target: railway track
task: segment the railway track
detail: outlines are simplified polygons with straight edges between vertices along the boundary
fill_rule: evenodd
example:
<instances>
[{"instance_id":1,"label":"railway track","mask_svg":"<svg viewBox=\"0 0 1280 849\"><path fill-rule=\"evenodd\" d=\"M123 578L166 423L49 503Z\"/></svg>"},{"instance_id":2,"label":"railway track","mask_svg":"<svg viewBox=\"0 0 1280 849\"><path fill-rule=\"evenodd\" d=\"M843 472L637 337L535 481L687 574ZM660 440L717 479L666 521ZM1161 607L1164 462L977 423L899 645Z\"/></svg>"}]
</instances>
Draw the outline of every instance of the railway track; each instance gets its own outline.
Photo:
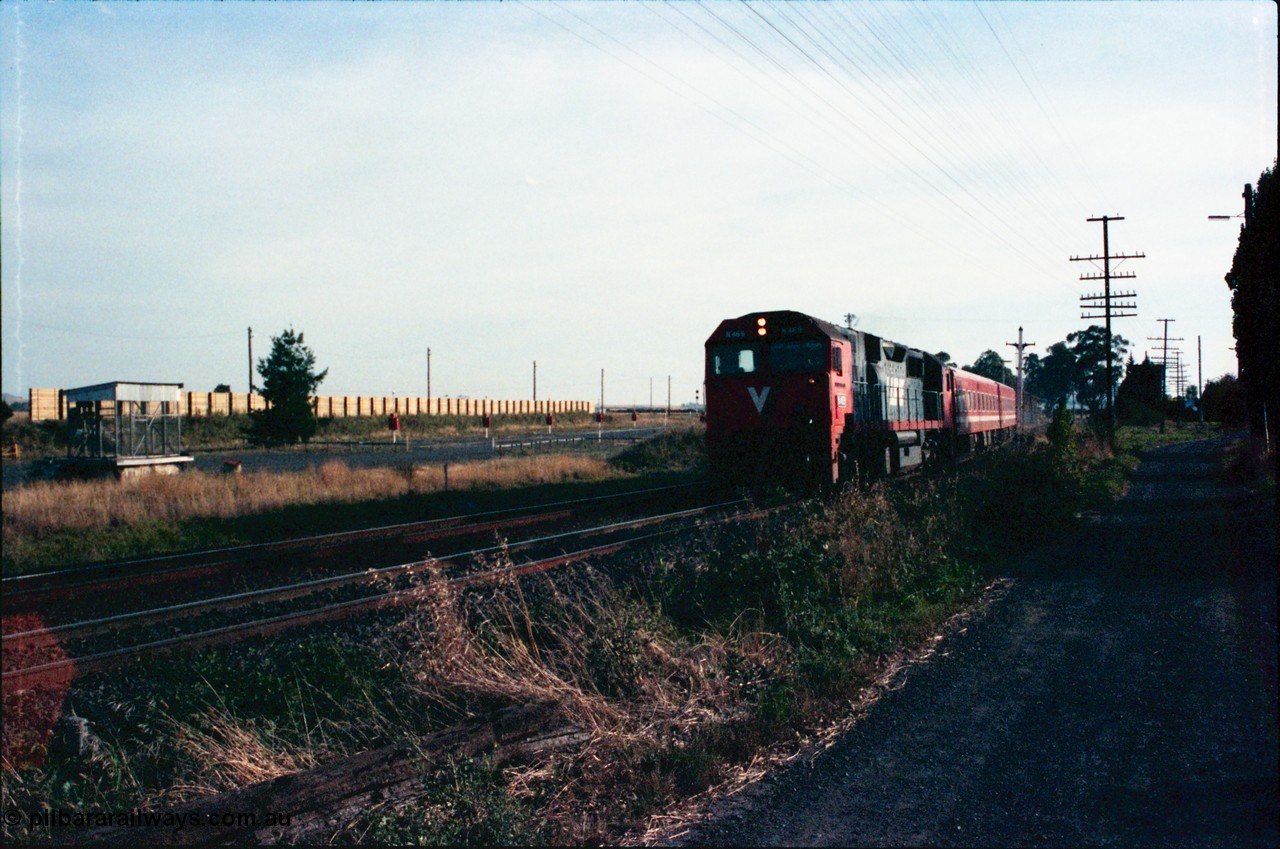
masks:
<instances>
[{"instance_id":1,"label":"railway track","mask_svg":"<svg viewBox=\"0 0 1280 849\"><path fill-rule=\"evenodd\" d=\"M389 559L411 559L416 548L429 543L437 547L450 540L465 542L526 527L585 520L627 510L646 509L655 501L679 503L697 494L692 485L678 484L606 495L504 509L264 543L107 562L5 578L0 583L0 596L6 634L13 630L9 624L15 614L36 611L47 617L76 612L84 600L112 598L114 605L126 601L129 594L156 585L178 586L203 578L213 580L259 568L267 572L296 571L309 567L324 568L335 560L349 563L384 563Z\"/></svg>"},{"instance_id":2,"label":"railway track","mask_svg":"<svg viewBox=\"0 0 1280 849\"><path fill-rule=\"evenodd\" d=\"M744 513L745 500L736 499L583 527L454 552L445 557L429 557L375 567L346 569L325 576L61 623L14 629L3 636L4 688L13 692L45 686L62 686L72 677L120 664L142 655L209 646L402 606L420 600L426 590L421 575L459 588L502 581L590 558L612 554L627 546L686 531L705 521L735 520L761 512Z\"/></svg>"}]
</instances>

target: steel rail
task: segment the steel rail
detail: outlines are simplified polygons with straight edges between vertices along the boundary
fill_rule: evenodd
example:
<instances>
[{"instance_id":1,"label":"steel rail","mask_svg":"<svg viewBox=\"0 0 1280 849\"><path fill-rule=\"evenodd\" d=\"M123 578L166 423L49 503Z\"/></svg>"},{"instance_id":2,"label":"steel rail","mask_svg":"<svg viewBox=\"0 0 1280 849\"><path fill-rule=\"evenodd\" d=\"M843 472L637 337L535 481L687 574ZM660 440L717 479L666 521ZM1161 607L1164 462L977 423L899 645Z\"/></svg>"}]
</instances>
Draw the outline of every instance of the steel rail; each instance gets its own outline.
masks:
<instances>
[{"instance_id":1,"label":"steel rail","mask_svg":"<svg viewBox=\"0 0 1280 849\"><path fill-rule=\"evenodd\" d=\"M29 689L42 677L58 672L83 673L109 668L135 655L166 652L181 648L198 648L234 641L251 636L267 636L294 628L326 621L333 621L364 612L397 607L420 600L430 590L428 586L388 592L370 597L349 600L314 609L304 610L110 650L78 658L71 658L4 672L1 678L5 687L13 692ZM597 555L614 553L629 545L665 536L669 532L664 529L613 542L478 573L445 579L444 584L458 588L541 572ZM718 518L717 522L758 518L780 508L774 507Z\"/></svg>"},{"instance_id":2,"label":"steel rail","mask_svg":"<svg viewBox=\"0 0 1280 849\"><path fill-rule=\"evenodd\" d=\"M535 512L595 504L690 488L693 484L673 484L652 488L459 515L352 531L345 531L239 546L234 546L119 561L108 561L65 569L0 578L5 607L10 607L10 601L42 592L61 591L102 585L127 578L171 576L187 571L220 567L256 556L295 549L319 549L329 546L381 539L405 538L415 533L487 531L499 527L494 522L478 523L473 520L530 514L524 517L535 520L561 518L564 514L541 513ZM150 564L174 563L172 568L138 572ZM112 570L123 573L98 577L85 573ZM88 580L74 581L84 575Z\"/></svg>"},{"instance_id":3,"label":"steel rail","mask_svg":"<svg viewBox=\"0 0 1280 849\"><path fill-rule=\"evenodd\" d=\"M40 637L82 638L113 630L119 625L152 624L211 609L229 609L255 603L286 600L358 582L371 582L388 575L412 574L435 566L506 551L527 549L533 546L571 537L584 537L685 518L744 503L743 498L674 512L558 533L451 554L446 558L431 558L266 588L219 596L172 605L8 634L0 638L0 644L11 651Z\"/></svg>"}]
</instances>

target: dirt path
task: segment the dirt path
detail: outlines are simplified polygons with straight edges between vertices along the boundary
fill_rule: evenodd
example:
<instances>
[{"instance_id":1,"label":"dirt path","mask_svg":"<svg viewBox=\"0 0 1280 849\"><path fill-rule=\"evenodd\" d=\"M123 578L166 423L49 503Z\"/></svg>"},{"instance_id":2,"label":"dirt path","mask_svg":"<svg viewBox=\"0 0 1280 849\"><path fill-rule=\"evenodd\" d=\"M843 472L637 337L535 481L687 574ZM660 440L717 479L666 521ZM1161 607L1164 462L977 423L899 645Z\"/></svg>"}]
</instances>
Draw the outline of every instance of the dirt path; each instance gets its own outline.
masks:
<instances>
[{"instance_id":1,"label":"dirt path","mask_svg":"<svg viewBox=\"0 0 1280 849\"><path fill-rule=\"evenodd\" d=\"M1068 545L1042 551L1013 567L1006 595L911 673L833 748L716 806L680 842L727 845L1113 845L1272 846L1280 844L1277 774L1275 522L1268 505L1218 481L1222 441L1169 446L1144 461L1130 493Z\"/></svg>"}]
</instances>

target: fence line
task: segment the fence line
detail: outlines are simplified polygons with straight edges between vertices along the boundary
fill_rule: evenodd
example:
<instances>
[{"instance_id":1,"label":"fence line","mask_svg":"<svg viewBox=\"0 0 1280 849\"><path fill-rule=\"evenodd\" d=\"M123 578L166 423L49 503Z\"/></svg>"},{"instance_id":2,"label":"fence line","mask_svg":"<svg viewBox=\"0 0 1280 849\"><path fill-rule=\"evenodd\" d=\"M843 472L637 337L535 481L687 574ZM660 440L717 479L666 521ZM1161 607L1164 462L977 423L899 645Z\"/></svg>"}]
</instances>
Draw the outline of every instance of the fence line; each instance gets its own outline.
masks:
<instances>
[{"instance_id":1,"label":"fence line","mask_svg":"<svg viewBox=\"0 0 1280 849\"><path fill-rule=\"evenodd\" d=\"M593 408L593 402L572 400L528 400L363 396L316 396L311 399L314 413L321 418L389 416L393 411L399 415L462 416L533 414L539 415L575 412L590 412ZM182 415L194 417L240 414L266 409L265 398L257 394L226 392L184 392L182 403ZM34 388L29 390L30 416L32 421L65 420L68 411L62 389Z\"/></svg>"}]
</instances>

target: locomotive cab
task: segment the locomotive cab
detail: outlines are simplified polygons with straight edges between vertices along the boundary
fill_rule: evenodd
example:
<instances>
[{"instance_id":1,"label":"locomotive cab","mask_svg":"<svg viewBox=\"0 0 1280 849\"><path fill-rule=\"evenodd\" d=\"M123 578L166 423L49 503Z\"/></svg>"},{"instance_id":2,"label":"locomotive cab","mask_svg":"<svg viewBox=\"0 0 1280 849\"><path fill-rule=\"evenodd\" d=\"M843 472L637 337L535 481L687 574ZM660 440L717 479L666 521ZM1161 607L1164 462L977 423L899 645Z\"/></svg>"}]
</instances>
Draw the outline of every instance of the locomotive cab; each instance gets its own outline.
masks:
<instances>
[{"instance_id":1,"label":"locomotive cab","mask_svg":"<svg viewBox=\"0 0 1280 849\"><path fill-rule=\"evenodd\" d=\"M722 322L706 343L706 402L707 448L712 467L721 478L734 484L766 482L831 484L838 478L838 445L845 414L851 409L852 343L833 326L796 312L781 311L750 314Z\"/></svg>"}]
</instances>

